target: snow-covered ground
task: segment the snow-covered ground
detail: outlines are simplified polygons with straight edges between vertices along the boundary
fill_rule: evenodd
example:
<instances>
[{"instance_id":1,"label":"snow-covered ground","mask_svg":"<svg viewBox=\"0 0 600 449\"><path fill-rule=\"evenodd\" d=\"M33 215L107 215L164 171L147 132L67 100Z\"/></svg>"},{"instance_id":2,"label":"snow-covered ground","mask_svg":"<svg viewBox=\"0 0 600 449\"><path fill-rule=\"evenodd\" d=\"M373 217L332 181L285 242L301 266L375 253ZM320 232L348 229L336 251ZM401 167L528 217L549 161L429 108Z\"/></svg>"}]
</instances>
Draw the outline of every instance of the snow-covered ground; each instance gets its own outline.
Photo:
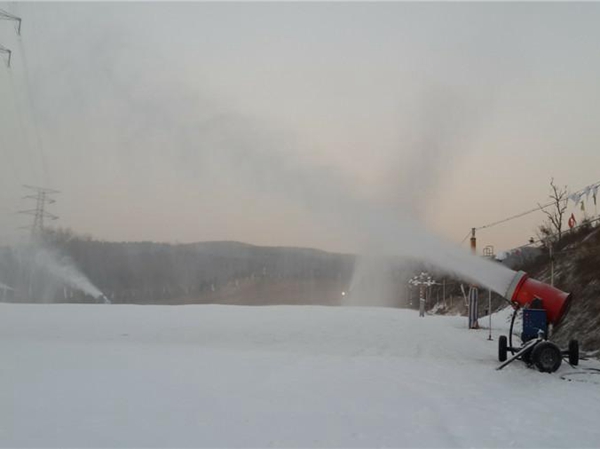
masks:
<instances>
[{"instance_id":1,"label":"snow-covered ground","mask_svg":"<svg viewBox=\"0 0 600 449\"><path fill-rule=\"evenodd\" d=\"M24 305L0 304L0 445L14 447L217 447L600 447L600 387L596 384L561 380L559 374L574 370L565 364L557 374L540 374L518 362L496 372L497 341L487 342L487 330L467 331L465 318L432 316L419 319L415 311L379 308L185 306Z\"/></svg>"}]
</instances>

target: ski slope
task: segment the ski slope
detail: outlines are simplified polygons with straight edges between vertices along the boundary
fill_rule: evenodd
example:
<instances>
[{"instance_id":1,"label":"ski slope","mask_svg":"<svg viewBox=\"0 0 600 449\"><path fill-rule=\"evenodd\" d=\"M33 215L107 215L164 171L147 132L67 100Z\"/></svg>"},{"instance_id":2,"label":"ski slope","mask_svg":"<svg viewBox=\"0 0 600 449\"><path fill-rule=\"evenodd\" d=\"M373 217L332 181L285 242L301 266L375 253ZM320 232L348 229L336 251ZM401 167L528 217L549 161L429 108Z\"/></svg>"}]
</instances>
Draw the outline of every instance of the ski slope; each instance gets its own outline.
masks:
<instances>
[{"instance_id":1,"label":"ski slope","mask_svg":"<svg viewBox=\"0 0 600 449\"><path fill-rule=\"evenodd\" d=\"M0 304L0 446L8 447L456 447L600 447L600 389L598 384L562 381L558 374L573 370L566 364L556 374L542 374L517 363L496 372L496 342L487 342L487 330L467 331L465 318L429 316L420 320L414 311L381 308L190 306L22 305Z\"/></svg>"}]
</instances>

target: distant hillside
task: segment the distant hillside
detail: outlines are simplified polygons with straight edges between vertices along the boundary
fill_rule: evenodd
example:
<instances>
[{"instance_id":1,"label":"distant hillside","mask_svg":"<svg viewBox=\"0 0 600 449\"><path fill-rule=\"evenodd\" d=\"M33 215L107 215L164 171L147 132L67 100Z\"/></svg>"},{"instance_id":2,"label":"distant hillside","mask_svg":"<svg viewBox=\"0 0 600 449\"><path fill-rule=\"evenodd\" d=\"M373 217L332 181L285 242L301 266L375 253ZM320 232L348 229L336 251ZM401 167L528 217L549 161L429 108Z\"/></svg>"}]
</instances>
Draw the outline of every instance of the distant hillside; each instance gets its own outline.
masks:
<instances>
[{"instance_id":1,"label":"distant hillside","mask_svg":"<svg viewBox=\"0 0 600 449\"><path fill-rule=\"evenodd\" d=\"M115 303L152 304L179 304L204 303L258 305L279 304L308 304L339 305L342 300L341 292L349 289L357 261L355 255L331 253L314 249L282 247L263 247L232 241L171 244L147 242L105 242L77 236L67 231L55 231L47 236L51 246L68 256L81 271ZM574 295L572 308L563 323L555 331L554 338L564 344L571 338L578 338L584 351L600 350L600 227L588 225L566 234L556 253L555 270L555 286ZM439 282L428 293L428 307L443 313L460 313L464 308L460 280L446 277L426 266L398 267L373 266L366 270L358 265L363 281L349 296L356 297L365 304L375 304L374 298L381 295L380 280L393 278L386 305L406 306L413 299L412 307L416 307L415 291L408 289L405 277L422 269L430 270ZM1 300L18 302L95 302L92 298L53 279L41 270L33 271L27 268L26 257L13 248L0 248L0 283L9 287L0 290ZM548 252L543 248L537 248L510 259L512 269L522 269L541 281L550 282ZM505 300L498 295L493 295L493 310L504 306ZM480 316L487 313L487 301L480 301ZM441 303L444 290L447 299L445 308Z\"/></svg>"},{"instance_id":2,"label":"distant hillside","mask_svg":"<svg viewBox=\"0 0 600 449\"><path fill-rule=\"evenodd\" d=\"M353 272L355 256L330 253L314 249L279 247L262 247L236 242L206 242L187 244L170 244L147 242L103 242L77 236L67 231L55 231L46 237L53 248L57 248L61 255L67 255L80 270L115 303L166 304L204 303L255 304L287 303L300 304L334 304L339 302L342 290L349 284ZM0 249L0 281L15 287L15 292L10 294L14 301L41 302L88 302L93 299L50 279L41 272L32 273L24 265L24 257L12 248Z\"/></svg>"}]
</instances>

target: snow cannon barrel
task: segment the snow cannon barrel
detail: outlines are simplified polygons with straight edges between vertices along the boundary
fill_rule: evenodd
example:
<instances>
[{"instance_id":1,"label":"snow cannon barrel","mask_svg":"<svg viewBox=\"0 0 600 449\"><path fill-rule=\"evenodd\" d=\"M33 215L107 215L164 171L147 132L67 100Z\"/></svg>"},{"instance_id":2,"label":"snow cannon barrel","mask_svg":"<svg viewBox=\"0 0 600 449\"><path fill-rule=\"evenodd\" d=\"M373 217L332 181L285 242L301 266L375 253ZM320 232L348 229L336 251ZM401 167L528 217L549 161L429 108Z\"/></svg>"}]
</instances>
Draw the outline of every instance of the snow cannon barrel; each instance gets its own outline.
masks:
<instances>
[{"instance_id":1,"label":"snow cannon barrel","mask_svg":"<svg viewBox=\"0 0 600 449\"><path fill-rule=\"evenodd\" d=\"M511 302L516 303L521 307L527 307L535 300L541 300L541 306L546 312L548 322L554 325L558 324L568 311L572 299L572 295L534 279L530 278L528 274L522 271L518 271L513 279L505 295Z\"/></svg>"}]
</instances>

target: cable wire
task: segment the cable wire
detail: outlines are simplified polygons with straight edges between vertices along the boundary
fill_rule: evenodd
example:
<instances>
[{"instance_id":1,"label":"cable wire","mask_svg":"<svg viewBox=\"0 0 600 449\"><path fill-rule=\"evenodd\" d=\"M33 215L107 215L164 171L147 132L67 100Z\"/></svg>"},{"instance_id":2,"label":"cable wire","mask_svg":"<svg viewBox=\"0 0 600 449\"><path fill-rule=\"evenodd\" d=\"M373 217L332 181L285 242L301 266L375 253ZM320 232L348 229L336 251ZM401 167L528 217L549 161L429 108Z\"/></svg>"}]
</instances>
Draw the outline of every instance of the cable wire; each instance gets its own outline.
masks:
<instances>
[{"instance_id":1,"label":"cable wire","mask_svg":"<svg viewBox=\"0 0 600 449\"><path fill-rule=\"evenodd\" d=\"M535 208L532 209L491 223L475 228L476 230L480 230L492 227L524 216L538 211L543 210L557 203L553 201L543 205L539 205ZM600 185L600 181L598 181L572 193L573 194L577 194L584 193L588 187L593 188ZM568 196L567 199L568 202Z\"/></svg>"}]
</instances>

